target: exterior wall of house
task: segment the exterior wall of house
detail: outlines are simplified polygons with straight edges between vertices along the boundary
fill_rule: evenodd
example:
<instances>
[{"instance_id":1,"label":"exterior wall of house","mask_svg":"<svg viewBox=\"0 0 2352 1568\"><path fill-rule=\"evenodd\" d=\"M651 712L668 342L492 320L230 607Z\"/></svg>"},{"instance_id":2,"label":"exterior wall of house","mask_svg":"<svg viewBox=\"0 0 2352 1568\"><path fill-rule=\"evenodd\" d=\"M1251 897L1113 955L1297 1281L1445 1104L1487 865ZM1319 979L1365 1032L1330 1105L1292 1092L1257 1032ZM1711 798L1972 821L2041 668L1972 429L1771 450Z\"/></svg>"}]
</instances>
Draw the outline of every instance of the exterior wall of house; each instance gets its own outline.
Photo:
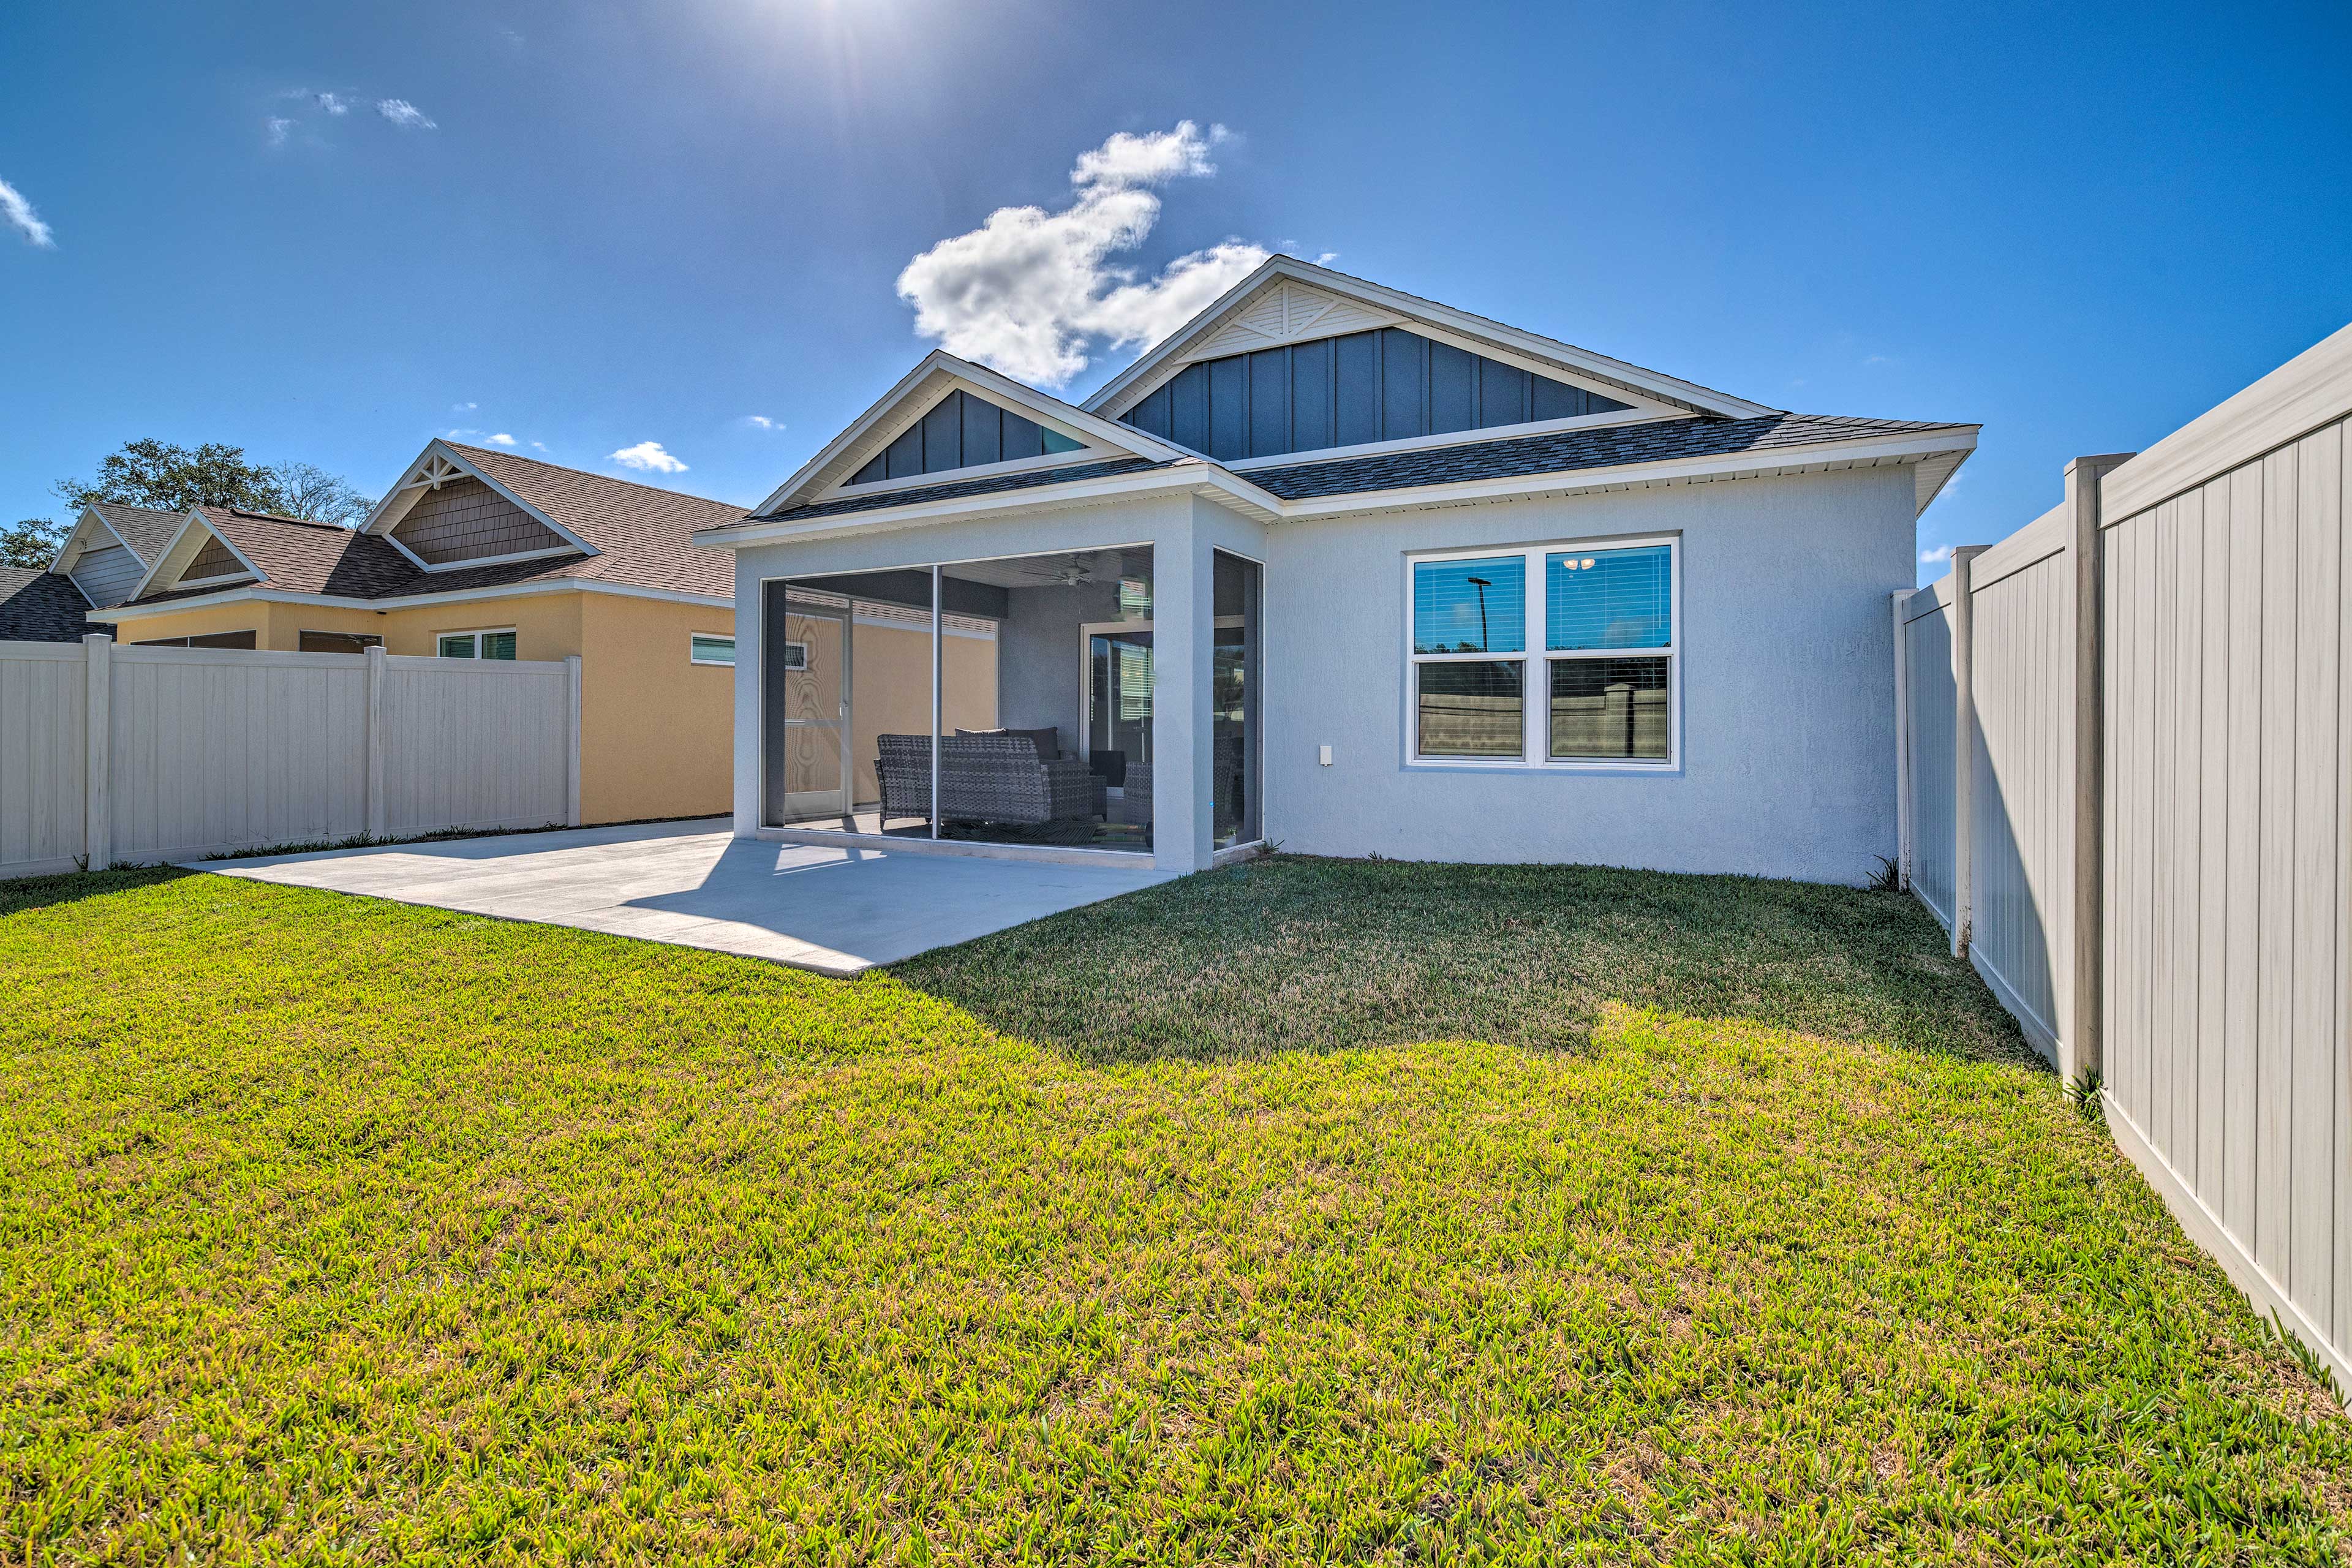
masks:
<instances>
[{"instance_id":1,"label":"exterior wall of house","mask_svg":"<svg viewBox=\"0 0 2352 1568\"><path fill-rule=\"evenodd\" d=\"M690 634L728 633L729 613L721 608L600 594L565 595L581 616L582 689L582 808L583 823L724 814L729 808L732 669L689 663Z\"/></svg>"},{"instance_id":2,"label":"exterior wall of house","mask_svg":"<svg viewBox=\"0 0 2352 1568\"><path fill-rule=\"evenodd\" d=\"M1164 868L1194 869L1211 862L1210 613L1213 551L1226 550L1264 563L1263 746L1265 837L1298 852L1456 861L1586 863L1859 883L1896 850L1891 593L1914 579L1915 490L1909 468L1888 468L1261 526L1204 499L1160 497L1084 509L747 548L739 552L739 605L756 607L761 579L1139 542L1154 547L1156 861ZM1679 538L1682 578L1680 759L1673 770L1512 769L1407 762L1406 556L1419 552L1520 546L1661 534ZM736 830L753 834L759 820L757 681L738 683ZM1008 640L1003 656L1005 723L1071 723L1076 704L1049 690L1039 712L1025 694L1033 658ZM740 616L740 668L754 669L755 613Z\"/></svg>"},{"instance_id":3,"label":"exterior wall of house","mask_svg":"<svg viewBox=\"0 0 2352 1568\"><path fill-rule=\"evenodd\" d=\"M1895 851L1892 631L1887 595L1914 580L1914 481L1907 467L1887 468L1276 525L1265 580L1265 800L1268 837L1305 853L1489 862L1571 862L1859 883ZM1405 556L1417 552L1672 533L1681 539L1681 763L1672 773L1559 771L1408 763Z\"/></svg>"},{"instance_id":4,"label":"exterior wall of house","mask_svg":"<svg viewBox=\"0 0 2352 1568\"><path fill-rule=\"evenodd\" d=\"M584 823L723 814L729 809L732 670L689 661L689 637L694 632L727 634L733 617L728 608L603 594L557 593L386 610L245 600L121 622L118 640L127 643L253 628L259 648L295 652L303 630L378 635L393 655L433 656L440 633L512 627L521 660L551 660L582 655L582 811Z\"/></svg>"}]
</instances>

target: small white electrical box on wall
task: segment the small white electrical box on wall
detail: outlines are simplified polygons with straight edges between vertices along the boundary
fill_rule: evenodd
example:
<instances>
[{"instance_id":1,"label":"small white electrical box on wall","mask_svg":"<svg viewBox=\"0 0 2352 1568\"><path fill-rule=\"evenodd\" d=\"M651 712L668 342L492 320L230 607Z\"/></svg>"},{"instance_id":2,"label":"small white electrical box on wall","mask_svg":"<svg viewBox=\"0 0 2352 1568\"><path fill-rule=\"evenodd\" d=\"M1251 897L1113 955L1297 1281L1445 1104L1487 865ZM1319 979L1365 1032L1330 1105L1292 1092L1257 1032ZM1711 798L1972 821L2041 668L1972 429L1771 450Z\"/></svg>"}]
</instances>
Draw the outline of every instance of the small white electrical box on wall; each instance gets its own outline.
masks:
<instances>
[{"instance_id":1,"label":"small white electrical box on wall","mask_svg":"<svg viewBox=\"0 0 2352 1568\"><path fill-rule=\"evenodd\" d=\"M1319 762L1321 765L1328 766L1331 765L1333 762L1333 747L1328 744L1319 746Z\"/></svg>"}]
</instances>

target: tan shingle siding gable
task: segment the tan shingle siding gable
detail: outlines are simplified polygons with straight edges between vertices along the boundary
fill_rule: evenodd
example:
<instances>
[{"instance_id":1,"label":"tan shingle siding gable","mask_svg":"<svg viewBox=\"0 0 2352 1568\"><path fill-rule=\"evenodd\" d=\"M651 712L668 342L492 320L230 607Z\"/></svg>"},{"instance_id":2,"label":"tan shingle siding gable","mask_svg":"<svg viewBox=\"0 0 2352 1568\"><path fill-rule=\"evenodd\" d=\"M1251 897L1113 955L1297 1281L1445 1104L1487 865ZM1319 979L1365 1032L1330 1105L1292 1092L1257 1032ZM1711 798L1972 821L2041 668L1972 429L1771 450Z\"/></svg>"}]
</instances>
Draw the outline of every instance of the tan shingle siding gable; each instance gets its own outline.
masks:
<instances>
[{"instance_id":1,"label":"tan shingle siding gable","mask_svg":"<svg viewBox=\"0 0 2352 1568\"><path fill-rule=\"evenodd\" d=\"M393 536L426 563L438 564L563 547L563 539L481 481L470 478L455 480L423 496L393 531Z\"/></svg>"},{"instance_id":2,"label":"tan shingle siding gable","mask_svg":"<svg viewBox=\"0 0 2352 1568\"><path fill-rule=\"evenodd\" d=\"M198 580L228 575L250 575L247 568L221 541L216 538L208 541L181 574L183 580Z\"/></svg>"}]
</instances>

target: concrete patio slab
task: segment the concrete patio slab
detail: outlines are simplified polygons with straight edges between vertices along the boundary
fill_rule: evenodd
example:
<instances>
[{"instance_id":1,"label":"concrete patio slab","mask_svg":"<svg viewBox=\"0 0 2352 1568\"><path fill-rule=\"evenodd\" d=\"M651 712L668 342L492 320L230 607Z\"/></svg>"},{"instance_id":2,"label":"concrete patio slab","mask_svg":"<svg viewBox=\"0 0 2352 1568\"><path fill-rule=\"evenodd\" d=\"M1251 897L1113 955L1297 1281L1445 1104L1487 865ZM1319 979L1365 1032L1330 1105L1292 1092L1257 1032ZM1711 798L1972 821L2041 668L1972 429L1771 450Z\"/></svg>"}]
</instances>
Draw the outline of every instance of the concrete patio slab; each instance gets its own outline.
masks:
<instances>
[{"instance_id":1,"label":"concrete patio slab","mask_svg":"<svg viewBox=\"0 0 2352 1568\"><path fill-rule=\"evenodd\" d=\"M187 868L249 879L380 898L500 918L551 923L766 959L833 975L845 975L1165 881L1174 874L1139 866L1078 866L737 840L723 819L452 840L193 864Z\"/></svg>"}]
</instances>

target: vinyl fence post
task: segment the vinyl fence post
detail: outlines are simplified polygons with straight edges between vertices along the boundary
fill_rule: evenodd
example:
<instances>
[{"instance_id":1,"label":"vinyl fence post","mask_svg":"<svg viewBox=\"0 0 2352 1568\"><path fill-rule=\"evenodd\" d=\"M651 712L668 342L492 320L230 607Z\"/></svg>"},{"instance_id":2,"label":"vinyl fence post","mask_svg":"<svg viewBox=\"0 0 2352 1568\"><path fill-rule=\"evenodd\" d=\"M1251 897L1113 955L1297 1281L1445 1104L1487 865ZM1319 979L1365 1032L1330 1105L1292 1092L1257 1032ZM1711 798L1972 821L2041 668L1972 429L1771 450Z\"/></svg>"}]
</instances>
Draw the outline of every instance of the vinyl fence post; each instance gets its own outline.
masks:
<instances>
[{"instance_id":1,"label":"vinyl fence post","mask_svg":"<svg viewBox=\"0 0 2352 1568\"><path fill-rule=\"evenodd\" d=\"M1956 547L1951 561L1953 585L1951 654L1955 686L1954 789L1954 889L1950 950L1956 958L1967 959L1972 937L1973 884L1973 768L1979 732L1972 689L1973 649L1972 563L1988 546Z\"/></svg>"},{"instance_id":2,"label":"vinyl fence post","mask_svg":"<svg viewBox=\"0 0 2352 1568\"><path fill-rule=\"evenodd\" d=\"M2062 1020L2058 1072L2063 1082L2074 1086L2103 1071L2104 973L2105 696L2105 611L2101 485L2104 476L2137 454L2126 453L2075 458L2064 469L2065 497L2073 527L2070 541L2074 575L2074 759L2071 1016Z\"/></svg>"},{"instance_id":3,"label":"vinyl fence post","mask_svg":"<svg viewBox=\"0 0 2352 1568\"><path fill-rule=\"evenodd\" d=\"M582 825L582 735L583 657L574 653L565 658L568 735L567 758L567 806L566 826L575 827Z\"/></svg>"},{"instance_id":4,"label":"vinyl fence post","mask_svg":"<svg viewBox=\"0 0 2352 1568\"><path fill-rule=\"evenodd\" d=\"M87 870L104 870L113 862L110 814L110 700L112 637L105 634L87 634L83 638L86 663L84 861Z\"/></svg>"},{"instance_id":5,"label":"vinyl fence post","mask_svg":"<svg viewBox=\"0 0 2352 1568\"><path fill-rule=\"evenodd\" d=\"M388 806L385 790L387 739L385 732L385 686L387 671L386 652L379 643L365 648L365 769L363 832L370 837L388 837Z\"/></svg>"},{"instance_id":6,"label":"vinyl fence post","mask_svg":"<svg viewBox=\"0 0 2352 1568\"><path fill-rule=\"evenodd\" d=\"M1911 891L1913 872L1912 770L1906 637L1904 613L1911 590L1897 590L1890 595L1894 639L1895 720L1897 847L1896 879L1900 890Z\"/></svg>"}]
</instances>

